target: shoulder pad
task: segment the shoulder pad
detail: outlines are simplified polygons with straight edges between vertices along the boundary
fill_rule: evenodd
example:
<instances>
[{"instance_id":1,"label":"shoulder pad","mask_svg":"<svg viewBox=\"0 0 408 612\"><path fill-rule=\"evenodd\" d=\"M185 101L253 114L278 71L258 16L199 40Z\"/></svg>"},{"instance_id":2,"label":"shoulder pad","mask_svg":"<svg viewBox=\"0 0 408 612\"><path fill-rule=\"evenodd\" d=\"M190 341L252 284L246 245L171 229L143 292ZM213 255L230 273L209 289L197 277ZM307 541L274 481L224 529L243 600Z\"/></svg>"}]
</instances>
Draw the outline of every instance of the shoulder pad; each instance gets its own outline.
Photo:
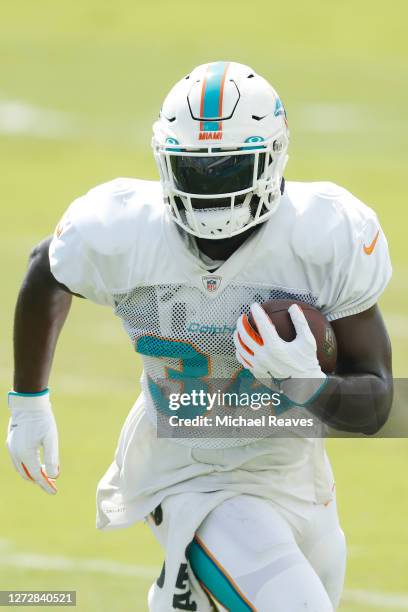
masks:
<instances>
[{"instance_id":1,"label":"shoulder pad","mask_svg":"<svg viewBox=\"0 0 408 612\"><path fill-rule=\"evenodd\" d=\"M159 221L164 212L164 207L161 186L159 182L123 178L119 178L91 189L87 194L77 199L69 210L69 222L75 225L82 238L89 248L102 255L109 255L118 254L125 251L134 244L137 237L146 225Z\"/></svg>"},{"instance_id":2,"label":"shoulder pad","mask_svg":"<svg viewBox=\"0 0 408 612\"><path fill-rule=\"evenodd\" d=\"M368 224L378 225L378 221L374 211L364 204L344 188L329 182L317 182L313 183L291 183L289 189L289 196L296 213L296 220L293 225L292 237L292 246L298 256L305 259L310 263L321 265L346 256L364 231Z\"/></svg>"}]
</instances>

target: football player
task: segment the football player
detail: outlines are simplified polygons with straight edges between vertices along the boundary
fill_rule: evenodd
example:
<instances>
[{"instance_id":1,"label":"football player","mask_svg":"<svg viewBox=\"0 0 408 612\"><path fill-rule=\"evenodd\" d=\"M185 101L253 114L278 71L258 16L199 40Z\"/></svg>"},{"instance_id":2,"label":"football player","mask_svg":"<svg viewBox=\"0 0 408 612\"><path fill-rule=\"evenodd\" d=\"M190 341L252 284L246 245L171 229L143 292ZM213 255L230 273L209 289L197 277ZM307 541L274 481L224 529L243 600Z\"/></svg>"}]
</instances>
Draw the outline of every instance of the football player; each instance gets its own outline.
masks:
<instances>
[{"instance_id":1,"label":"football player","mask_svg":"<svg viewBox=\"0 0 408 612\"><path fill-rule=\"evenodd\" d=\"M199 428L181 439L157 434L159 424L169 416L169 389L209 388L211 381L244 382L256 388L258 381L285 381L286 397L321 422L340 431L375 434L387 420L392 398L391 350L377 302L391 275L387 243L374 212L343 188L328 182L284 182L289 135L284 104L270 84L246 65L221 61L197 67L170 90L153 129L153 147L161 181L120 178L96 187L72 203L52 236L34 248L18 299L15 318L15 379L9 402L11 414L7 442L15 468L24 477L54 495L59 467L57 430L51 406L48 379L56 343L74 294L114 309L143 363L142 392L124 424L113 462L99 484L97 494L97 526L102 529L125 527L145 518L166 551L162 573L149 592L149 609L155 612L220 610L269 612L332 611L339 605L345 569L345 540L337 516L333 477L322 439L297 435L284 437L205 436ZM316 357L316 343L302 311L294 304L289 311L297 333L293 342L283 342L259 304L278 297L314 305L331 321L339 345L336 373L324 374ZM256 334L245 316L251 312L257 328Z\"/></svg>"}]
</instances>

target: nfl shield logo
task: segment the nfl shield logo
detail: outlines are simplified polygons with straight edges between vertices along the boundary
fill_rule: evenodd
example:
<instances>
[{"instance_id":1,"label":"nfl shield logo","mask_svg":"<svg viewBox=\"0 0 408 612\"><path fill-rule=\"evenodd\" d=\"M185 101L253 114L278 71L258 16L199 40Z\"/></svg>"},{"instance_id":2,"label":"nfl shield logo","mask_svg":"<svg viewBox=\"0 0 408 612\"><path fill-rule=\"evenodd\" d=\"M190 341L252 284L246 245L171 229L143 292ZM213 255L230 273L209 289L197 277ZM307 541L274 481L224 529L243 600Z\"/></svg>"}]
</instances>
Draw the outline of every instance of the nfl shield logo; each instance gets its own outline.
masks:
<instances>
[{"instance_id":1,"label":"nfl shield logo","mask_svg":"<svg viewBox=\"0 0 408 612\"><path fill-rule=\"evenodd\" d=\"M221 281L221 277L212 275L210 276L205 276L202 278L204 286L209 292L214 292L219 288Z\"/></svg>"}]
</instances>

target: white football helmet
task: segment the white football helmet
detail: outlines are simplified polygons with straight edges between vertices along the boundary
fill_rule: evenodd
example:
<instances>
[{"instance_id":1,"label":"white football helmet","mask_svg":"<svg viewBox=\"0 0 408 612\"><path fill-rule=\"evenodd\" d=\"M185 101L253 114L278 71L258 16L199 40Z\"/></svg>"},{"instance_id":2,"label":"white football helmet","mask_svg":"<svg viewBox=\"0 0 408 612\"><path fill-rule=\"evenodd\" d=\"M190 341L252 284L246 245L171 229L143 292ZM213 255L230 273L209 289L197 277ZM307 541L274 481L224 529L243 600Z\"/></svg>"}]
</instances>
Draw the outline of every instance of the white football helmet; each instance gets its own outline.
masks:
<instances>
[{"instance_id":1,"label":"white football helmet","mask_svg":"<svg viewBox=\"0 0 408 612\"><path fill-rule=\"evenodd\" d=\"M159 170L165 198L174 221L186 231L198 237L210 239L220 239L234 236L265 220L275 212L280 201L283 172L286 164L289 133L285 111L282 102L272 86L249 67L238 63L220 61L199 66L174 86L164 101L158 121L154 124L152 145Z\"/></svg>"}]
</instances>

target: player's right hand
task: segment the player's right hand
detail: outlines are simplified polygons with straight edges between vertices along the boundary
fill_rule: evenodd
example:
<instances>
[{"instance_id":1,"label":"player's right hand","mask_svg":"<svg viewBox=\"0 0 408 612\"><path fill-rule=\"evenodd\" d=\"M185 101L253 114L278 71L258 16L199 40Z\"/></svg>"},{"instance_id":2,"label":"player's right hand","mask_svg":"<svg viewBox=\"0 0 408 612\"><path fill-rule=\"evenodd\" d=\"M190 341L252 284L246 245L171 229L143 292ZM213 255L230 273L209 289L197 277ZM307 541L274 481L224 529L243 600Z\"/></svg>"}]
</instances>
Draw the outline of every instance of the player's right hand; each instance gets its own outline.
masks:
<instances>
[{"instance_id":1,"label":"player's right hand","mask_svg":"<svg viewBox=\"0 0 408 612\"><path fill-rule=\"evenodd\" d=\"M29 480L37 484L46 492L50 494L56 494L55 480L59 473L58 433L54 416L52 410L48 390L38 394L20 394L13 391L9 393L8 402L11 413L6 444L15 468L25 480ZM44 464L41 463L41 447L43 451L43 458Z\"/></svg>"}]
</instances>

